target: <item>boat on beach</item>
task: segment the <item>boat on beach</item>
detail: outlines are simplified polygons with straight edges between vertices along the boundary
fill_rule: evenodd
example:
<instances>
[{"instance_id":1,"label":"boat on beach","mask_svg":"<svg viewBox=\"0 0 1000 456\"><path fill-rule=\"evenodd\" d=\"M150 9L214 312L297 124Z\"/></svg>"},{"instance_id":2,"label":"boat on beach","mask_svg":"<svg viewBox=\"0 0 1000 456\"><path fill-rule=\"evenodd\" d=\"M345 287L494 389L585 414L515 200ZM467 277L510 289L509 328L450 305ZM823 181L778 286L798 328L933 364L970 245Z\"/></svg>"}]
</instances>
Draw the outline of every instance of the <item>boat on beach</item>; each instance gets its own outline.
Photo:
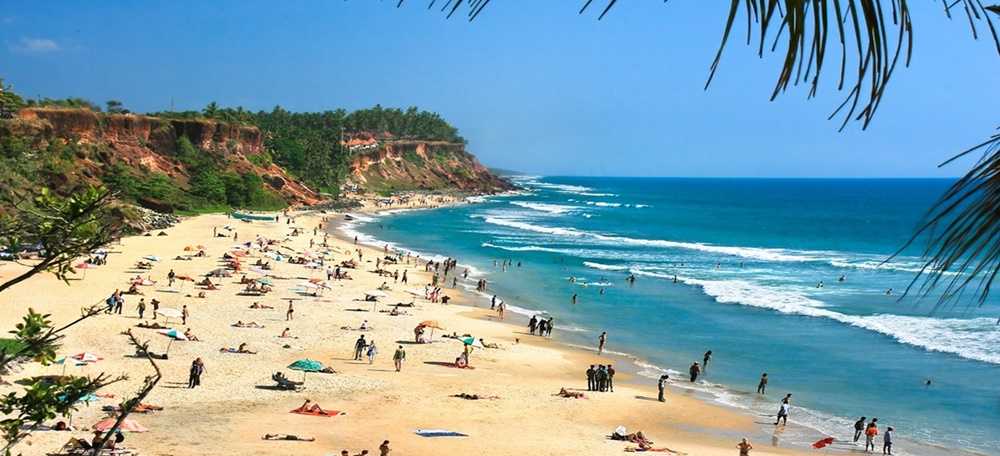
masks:
<instances>
[{"instance_id":1,"label":"boat on beach","mask_svg":"<svg viewBox=\"0 0 1000 456\"><path fill-rule=\"evenodd\" d=\"M232 212L231 214L233 218L243 220L250 220L271 221L275 221L275 216L271 215L265 215L251 214L236 212Z\"/></svg>"}]
</instances>

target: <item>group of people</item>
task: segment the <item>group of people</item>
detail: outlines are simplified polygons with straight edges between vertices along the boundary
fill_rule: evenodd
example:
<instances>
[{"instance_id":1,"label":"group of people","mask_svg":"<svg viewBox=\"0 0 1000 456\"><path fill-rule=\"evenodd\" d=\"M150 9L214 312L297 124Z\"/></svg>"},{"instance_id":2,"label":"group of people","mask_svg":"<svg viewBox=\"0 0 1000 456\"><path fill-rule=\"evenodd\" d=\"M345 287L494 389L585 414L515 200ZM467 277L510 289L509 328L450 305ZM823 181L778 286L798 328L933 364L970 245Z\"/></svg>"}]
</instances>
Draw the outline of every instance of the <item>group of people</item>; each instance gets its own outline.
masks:
<instances>
[{"instance_id":1,"label":"group of people","mask_svg":"<svg viewBox=\"0 0 1000 456\"><path fill-rule=\"evenodd\" d=\"M613 392L613 382L615 371L610 363L606 365L603 364L599 365L595 369L595 365L590 365L590 369L587 369L586 374L588 385L588 391L609 392Z\"/></svg>"},{"instance_id":2,"label":"group of people","mask_svg":"<svg viewBox=\"0 0 1000 456\"><path fill-rule=\"evenodd\" d=\"M378 353L378 347L374 341L366 341L364 335L361 335L355 344L354 360L362 360L363 355L367 355L369 360L369 364L373 364L374 360Z\"/></svg>"},{"instance_id":3,"label":"group of people","mask_svg":"<svg viewBox=\"0 0 1000 456\"><path fill-rule=\"evenodd\" d=\"M865 451L869 451L874 452L875 448L875 440L879 432L877 423L878 419L874 418L866 424L866 417L862 416L854 425L854 442L858 442L861 436L865 435ZM888 426L883 434L883 454L891 455L893 426Z\"/></svg>"},{"instance_id":4,"label":"group of people","mask_svg":"<svg viewBox=\"0 0 1000 456\"><path fill-rule=\"evenodd\" d=\"M528 327L530 334L535 335L537 330L537 335L544 337L550 337L554 323L554 318L550 317L547 319L541 319L533 315L528 324Z\"/></svg>"}]
</instances>

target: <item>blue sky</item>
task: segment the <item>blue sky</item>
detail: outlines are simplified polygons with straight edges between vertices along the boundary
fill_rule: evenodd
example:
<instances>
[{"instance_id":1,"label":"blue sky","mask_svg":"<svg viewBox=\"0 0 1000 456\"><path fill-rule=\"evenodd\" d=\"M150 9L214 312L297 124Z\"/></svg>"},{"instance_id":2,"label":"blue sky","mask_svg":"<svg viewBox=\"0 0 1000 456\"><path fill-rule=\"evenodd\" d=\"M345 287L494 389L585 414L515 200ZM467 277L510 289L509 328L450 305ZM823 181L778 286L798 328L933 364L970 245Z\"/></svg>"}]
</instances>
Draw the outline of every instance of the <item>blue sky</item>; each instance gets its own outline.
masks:
<instances>
[{"instance_id":1,"label":"blue sky","mask_svg":"<svg viewBox=\"0 0 1000 456\"><path fill-rule=\"evenodd\" d=\"M441 114L469 141L468 149L486 165L548 175L743 177L944 177L960 175L974 164L972 158L938 169L944 159L991 136L999 124L1000 91L996 84L1000 61L990 39L974 40L963 15L948 21L939 2L912 1L915 40L911 67L898 69L872 125L864 132L856 122L838 134L841 118L826 120L845 95L836 91L837 71L824 72L820 96L807 101L807 86L794 87L773 102L768 101L778 74L779 56L756 57L756 45L744 46L745 29L737 29L710 88L703 90L728 11L728 1L619 2L600 22L596 19L606 2L596 1L584 15L577 14L585 0L493 0L471 24L459 14L449 20L426 0L384 1L274 2L242 1L105 2L37 1L7 2L0 12L0 75L24 97L82 97L101 104L115 98L135 112L200 109L210 102L257 111L279 105L293 111L414 106Z\"/></svg>"}]
</instances>

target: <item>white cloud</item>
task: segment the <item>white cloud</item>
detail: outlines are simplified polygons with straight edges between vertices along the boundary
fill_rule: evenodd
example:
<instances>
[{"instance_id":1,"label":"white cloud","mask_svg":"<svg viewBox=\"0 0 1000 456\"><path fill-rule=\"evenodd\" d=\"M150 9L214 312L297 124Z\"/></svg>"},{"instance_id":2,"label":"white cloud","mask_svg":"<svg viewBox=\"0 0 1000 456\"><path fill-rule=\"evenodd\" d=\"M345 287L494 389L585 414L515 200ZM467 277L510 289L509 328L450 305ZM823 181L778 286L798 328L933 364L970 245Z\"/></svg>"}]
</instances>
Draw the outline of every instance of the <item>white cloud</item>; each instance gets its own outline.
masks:
<instances>
[{"instance_id":1,"label":"white cloud","mask_svg":"<svg viewBox=\"0 0 1000 456\"><path fill-rule=\"evenodd\" d=\"M38 53L58 51L62 48L54 41L49 39L33 38L22 38L18 43L8 43L7 46L10 51L16 53Z\"/></svg>"}]
</instances>

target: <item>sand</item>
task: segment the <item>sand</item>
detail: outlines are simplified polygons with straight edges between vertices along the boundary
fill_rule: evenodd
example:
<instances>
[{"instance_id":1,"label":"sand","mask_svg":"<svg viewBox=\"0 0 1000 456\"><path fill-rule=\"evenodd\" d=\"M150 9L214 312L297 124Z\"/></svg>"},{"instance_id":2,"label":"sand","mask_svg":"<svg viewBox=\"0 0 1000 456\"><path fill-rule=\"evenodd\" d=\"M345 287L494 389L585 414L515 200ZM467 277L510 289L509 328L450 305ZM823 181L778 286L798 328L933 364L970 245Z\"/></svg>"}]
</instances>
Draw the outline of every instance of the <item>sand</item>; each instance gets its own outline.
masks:
<instances>
[{"instance_id":1,"label":"sand","mask_svg":"<svg viewBox=\"0 0 1000 456\"><path fill-rule=\"evenodd\" d=\"M156 353L164 353L170 340L153 330L136 328L137 322L152 321L150 305L141 321L135 308L140 298L161 300L163 307L191 310L186 326L172 319L174 329L190 329L201 341L174 341L169 348L169 360L158 361L164 377L145 402L166 407L162 412L131 415L152 432L128 435L124 444L145 455L260 454L359 454L364 448L376 455L383 440L389 440L393 455L470 454L594 455L623 453L627 443L608 439L616 425L643 431L656 445L693 455L737 454L738 439L746 435L757 448L751 454L798 454L805 450L780 448L764 430L770 417L753 418L700 401L679 381L672 384L665 403L657 403L655 381L618 374L614 393L587 393L589 400L555 396L561 387L585 392L587 365L624 361L584 350L569 350L552 340L531 336L523 326L499 323L487 300L447 288L443 294L454 297L448 306L410 295L408 289L422 290L431 277L418 265L389 266L388 270L408 270L409 286L373 273L380 249L361 248L363 260L357 269L348 270L352 280L332 281L332 288L317 296L296 291L304 278L326 278L325 270L271 260L254 249L249 262L271 261L272 273L292 278L274 280L274 292L261 296L241 296L240 274L212 281L222 286L202 299L195 297L202 288L188 282L166 286L169 269L198 279L222 265L219 258L235 244L227 225L233 225L241 243L261 237L283 240L279 252L302 251L323 240L322 230L313 235L314 227L340 222L343 215L310 213L294 214L294 221L242 223L219 214L188 218L162 235L128 237L109 248L108 264L79 274L67 285L44 273L3 293L7 311L0 315L0 327L12 329L29 307L49 315L57 326L79 317L81 307L102 303L116 289L128 289L128 279L140 275L157 283L143 288L144 296L127 295L122 315L98 315L67 330L60 356L90 351L105 360L82 367L68 366L66 372L73 375L128 374L129 380L108 386L98 393L115 396L82 407L72 416L77 432L37 432L16 449L29 456L54 452L71 436L90 438L89 426L107 416L100 409L136 392L145 376L154 373L147 360L132 357L134 350L122 333L130 329ZM303 380L303 373L285 367L306 357L338 370L339 374L307 373L305 391L274 390L271 374L281 370L293 380ZM500 349L476 348L471 357L472 370L448 367L462 351L462 342L441 336L455 332L497 343ZM355 340L361 335L376 342L380 352L373 364L352 359ZM358 259L355 244L330 236L328 260ZM434 330L432 344L414 344L413 328L422 320L437 320L446 330ZM307 399L344 415L319 417L288 413ZM5 380L60 373L63 366L26 363L22 372ZM188 367L199 356L207 368L200 387L187 389ZM467 437L420 437L413 429L442 429L464 433ZM282 433L315 438L314 442L261 440L265 433ZM377 303L363 301L365 291L376 289L386 280L392 289ZM408 315L392 316L385 312L396 302L415 303ZM401 372L395 372L391 357L400 344L408 355ZM204 244L207 256L184 261L173 259L191 254L185 246ZM0 281L12 278L22 267L8 261L0 264ZM133 268L145 254L161 258L150 271ZM245 342L257 355L220 353L221 347L235 347ZM261 323L263 329L231 328L237 321ZM453 397L461 392L498 398L471 400ZM285 321L289 299L294 302L294 320ZM372 329L364 332L341 327L358 327L366 320ZM276 337L287 327L296 340ZM4 393L23 387L17 383L0 389ZM249 309L254 301L274 309ZM289 236L294 226L304 234ZM429 205L442 202L414 198ZM213 238L213 229L228 236ZM248 278L262 277L246 270Z\"/></svg>"}]
</instances>

